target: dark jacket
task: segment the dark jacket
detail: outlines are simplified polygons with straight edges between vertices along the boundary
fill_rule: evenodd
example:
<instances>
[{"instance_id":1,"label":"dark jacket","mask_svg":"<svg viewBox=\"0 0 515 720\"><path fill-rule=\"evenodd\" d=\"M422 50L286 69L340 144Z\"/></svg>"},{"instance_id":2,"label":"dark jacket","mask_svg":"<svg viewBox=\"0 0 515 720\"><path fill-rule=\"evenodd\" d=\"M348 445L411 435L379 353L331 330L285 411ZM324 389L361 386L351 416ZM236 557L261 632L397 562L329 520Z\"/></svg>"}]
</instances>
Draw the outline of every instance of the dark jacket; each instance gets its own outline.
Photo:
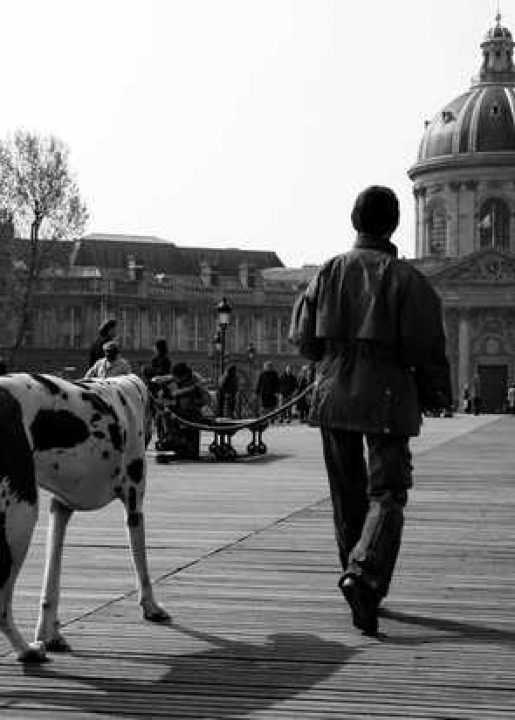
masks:
<instances>
[{"instance_id":1,"label":"dark jacket","mask_svg":"<svg viewBox=\"0 0 515 720\"><path fill-rule=\"evenodd\" d=\"M171 373L172 365L171 359L168 354L155 353L151 360L151 368L152 376L156 376L167 375Z\"/></svg>"},{"instance_id":2,"label":"dark jacket","mask_svg":"<svg viewBox=\"0 0 515 720\"><path fill-rule=\"evenodd\" d=\"M236 371L232 371L228 369L224 373L220 381L220 393L225 394L231 395L235 395L238 391L239 385L239 379Z\"/></svg>"},{"instance_id":3,"label":"dark jacket","mask_svg":"<svg viewBox=\"0 0 515 720\"><path fill-rule=\"evenodd\" d=\"M283 372L280 377L280 391L284 398L288 398L292 397L297 389L297 379L293 372Z\"/></svg>"},{"instance_id":4,"label":"dark jacket","mask_svg":"<svg viewBox=\"0 0 515 720\"><path fill-rule=\"evenodd\" d=\"M405 436L419 434L422 411L451 405L451 389L440 300L425 277L408 262L396 259L396 247L387 240L360 234L352 251L327 261L294 305L289 338L308 359L317 361L316 383L311 404L311 421L320 425L369 433L388 433Z\"/></svg>"},{"instance_id":5,"label":"dark jacket","mask_svg":"<svg viewBox=\"0 0 515 720\"><path fill-rule=\"evenodd\" d=\"M277 401L277 397L280 391L280 382L278 372L272 368L271 369L263 370L259 376L256 388L256 393L261 399L262 404L266 407L275 407Z\"/></svg>"}]
</instances>

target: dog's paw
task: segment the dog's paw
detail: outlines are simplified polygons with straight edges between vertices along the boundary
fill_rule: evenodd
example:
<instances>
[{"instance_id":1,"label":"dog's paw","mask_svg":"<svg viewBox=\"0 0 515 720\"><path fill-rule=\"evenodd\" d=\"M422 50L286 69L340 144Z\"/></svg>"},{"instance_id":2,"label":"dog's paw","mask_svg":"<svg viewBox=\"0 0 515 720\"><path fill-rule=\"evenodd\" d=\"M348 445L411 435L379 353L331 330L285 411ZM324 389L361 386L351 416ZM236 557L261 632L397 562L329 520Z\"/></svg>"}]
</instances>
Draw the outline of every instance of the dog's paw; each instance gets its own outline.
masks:
<instances>
[{"instance_id":1,"label":"dog's paw","mask_svg":"<svg viewBox=\"0 0 515 720\"><path fill-rule=\"evenodd\" d=\"M145 601L141 603L143 611L143 615L144 619L151 622L160 623L165 623L170 622L171 616L159 605L154 601Z\"/></svg>"},{"instance_id":2,"label":"dog's paw","mask_svg":"<svg viewBox=\"0 0 515 720\"><path fill-rule=\"evenodd\" d=\"M46 662L50 659L46 656L44 643L37 641L29 644L27 650L19 654L17 658L18 661L24 664L40 664Z\"/></svg>"}]
</instances>

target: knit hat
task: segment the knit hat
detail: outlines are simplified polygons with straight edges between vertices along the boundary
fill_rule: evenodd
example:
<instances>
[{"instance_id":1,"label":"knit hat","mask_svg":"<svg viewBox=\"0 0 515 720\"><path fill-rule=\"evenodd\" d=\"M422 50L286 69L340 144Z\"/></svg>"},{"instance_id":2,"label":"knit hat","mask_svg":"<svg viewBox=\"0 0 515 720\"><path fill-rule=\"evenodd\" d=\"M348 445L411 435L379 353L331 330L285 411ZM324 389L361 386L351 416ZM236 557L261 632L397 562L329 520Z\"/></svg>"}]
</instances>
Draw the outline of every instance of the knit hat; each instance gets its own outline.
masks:
<instances>
[{"instance_id":1,"label":"knit hat","mask_svg":"<svg viewBox=\"0 0 515 720\"><path fill-rule=\"evenodd\" d=\"M398 225L399 219L399 203L395 194L390 188L383 186L369 186L358 195L353 208L351 217L354 228L359 232L367 233L382 237L391 235Z\"/></svg>"}]
</instances>

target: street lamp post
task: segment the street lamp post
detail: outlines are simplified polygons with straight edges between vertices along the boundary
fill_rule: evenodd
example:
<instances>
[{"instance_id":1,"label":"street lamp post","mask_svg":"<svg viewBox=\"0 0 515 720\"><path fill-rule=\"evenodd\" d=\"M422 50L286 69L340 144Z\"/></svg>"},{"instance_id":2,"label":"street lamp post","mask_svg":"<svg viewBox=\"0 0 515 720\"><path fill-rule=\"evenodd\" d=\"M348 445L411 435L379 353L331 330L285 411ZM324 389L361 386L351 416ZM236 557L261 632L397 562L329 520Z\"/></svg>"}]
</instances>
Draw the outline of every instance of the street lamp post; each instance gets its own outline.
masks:
<instances>
[{"instance_id":1,"label":"street lamp post","mask_svg":"<svg viewBox=\"0 0 515 720\"><path fill-rule=\"evenodd\" d=\"M213 347L214 351L214 370L213 374L215 383L218 383L220 372L219 373L220 365L220 359L221 355L222 343L221 334L219 329L214 336L212 342Z\"/></svg>"},{"instance_id":2,"label":"street lamp post","mask_svg":"<svg viewBox=\"0 0 515 720\"><path fill-rule=\"evenodd\" d=\"M223 297L216 307L218 315L218 322L219 330L216 337L216 343L219 344L220 366L220 375L223 375L225 368L225 357L226 335L227 328L229 324L232 311L232 308L227 299Z\"/></svg>"},{"instance_id":3,"label":"street lamp post","mask_svg":"<svg viewBox=\"0 0 515 720\"><path fill-rule=\"evenodd\" d=\"M254 360L256 355L256 351L255 346L250 341L247 350L247 356L249 368L249 372L248 374L249 378L250 396L251 400L249 400L252 407L251 412L255 413L257 404L255 396L254 380L253 375L253 368Z\"/></svg>"}]
</instances>

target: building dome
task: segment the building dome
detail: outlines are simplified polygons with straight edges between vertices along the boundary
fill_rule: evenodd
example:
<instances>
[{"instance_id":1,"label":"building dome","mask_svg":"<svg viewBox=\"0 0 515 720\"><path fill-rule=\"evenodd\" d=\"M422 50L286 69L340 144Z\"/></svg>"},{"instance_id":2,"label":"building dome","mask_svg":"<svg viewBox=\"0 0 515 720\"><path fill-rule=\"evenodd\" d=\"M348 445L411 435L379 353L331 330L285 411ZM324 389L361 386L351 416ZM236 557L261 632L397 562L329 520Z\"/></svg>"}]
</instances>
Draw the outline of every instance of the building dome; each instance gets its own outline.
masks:
<instances>
[{"instance_id":1,"label":"building dome","mask_svg":"<svg viewBox=\"0 0 515 720\"><path fill-rule=\"evenodd\" d=\"M457 155L475 153L502 152L515 152L515 85L509 84L478 83L471 90L448 103L428 124L419 148L418 162L447 155Z\"/></svg>"},{"instance_id":2,"label":"building dome","mask_svg":"<svg viewBox=\"0 0 515 720\"><path fill-rule=\"evenodd\" d=\"M426 123L425 131L419 148L418 163L448 155L457 156L473 153L486 153L515 152L515 68L513 62L513 50L514 44L511 32L500 23L501 15L496 17L496 25L488 30L482 43L483 61L478 78L473 79L470 90L451 101L430 121Z\"/></svg>"},{"instance_id":3,"label":"building dome","mask_svg":"<svg viewBox=\"0 0 515 720\"><path fill-rule=\"evenodd\" d=\"M481 43L482 63L479 72L468 90L448 103L426 124L420 144L416 163L407 172L414 184L416 220L416 257L436 256L445 257L459 256L488 247L515 252L515 69L513 61L514 42L510 31L501 24L501 16L497 14L495 26L489 29Z\"/></svg>"}]
</instances>

